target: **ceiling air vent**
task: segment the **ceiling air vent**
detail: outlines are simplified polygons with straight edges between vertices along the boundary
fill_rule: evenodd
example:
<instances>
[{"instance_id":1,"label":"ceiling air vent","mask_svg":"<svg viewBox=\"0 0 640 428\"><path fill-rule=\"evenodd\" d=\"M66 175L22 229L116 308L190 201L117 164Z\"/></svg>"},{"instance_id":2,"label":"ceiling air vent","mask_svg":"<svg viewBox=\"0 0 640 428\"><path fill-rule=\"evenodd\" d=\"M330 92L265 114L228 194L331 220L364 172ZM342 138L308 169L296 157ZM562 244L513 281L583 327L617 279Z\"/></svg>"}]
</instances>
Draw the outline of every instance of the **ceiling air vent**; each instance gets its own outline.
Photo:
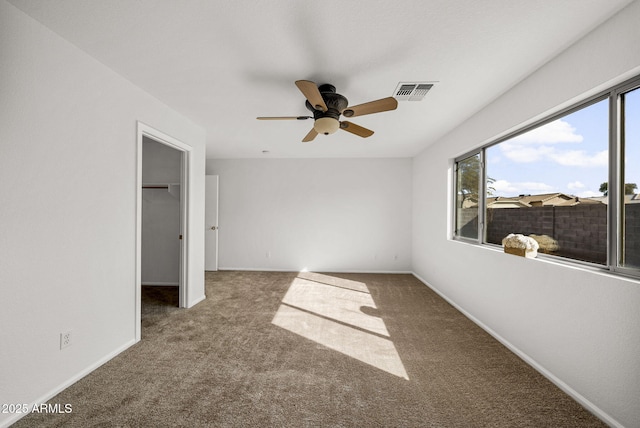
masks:
<instances>
[{"instance_id":1,"label":"ceiling air vent","mask_svg":"<svg viewBox=\"0 0 640 428\"><path fill-rule=\"evenodd\" d=\"M423 99L429 90L433 87L432 83L423 82L419 82L410 83L400 82L396 88L394 93L394 97L399 101L407 100L410 101L419 101Z\"/></svg>"}]
</instances>

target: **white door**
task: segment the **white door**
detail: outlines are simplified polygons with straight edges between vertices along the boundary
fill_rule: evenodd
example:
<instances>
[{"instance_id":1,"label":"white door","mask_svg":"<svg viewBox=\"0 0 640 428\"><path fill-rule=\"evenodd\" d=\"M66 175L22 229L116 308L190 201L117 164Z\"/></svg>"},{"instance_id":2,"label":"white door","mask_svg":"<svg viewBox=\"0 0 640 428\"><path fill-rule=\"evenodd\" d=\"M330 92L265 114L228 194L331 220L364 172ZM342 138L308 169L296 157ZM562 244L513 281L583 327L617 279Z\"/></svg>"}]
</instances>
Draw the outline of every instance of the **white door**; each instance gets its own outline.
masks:
<instances>
[{"instance_id":1,"label":"white door","mask_svg":"<svg viewBox=\"0 0 640 428\"><path fill-rule=\"evenodd\" d=\"M207 175L206 178L205 213L205 271L218 271L218 177L217 175Z\"/></svg>"}]
</instances>

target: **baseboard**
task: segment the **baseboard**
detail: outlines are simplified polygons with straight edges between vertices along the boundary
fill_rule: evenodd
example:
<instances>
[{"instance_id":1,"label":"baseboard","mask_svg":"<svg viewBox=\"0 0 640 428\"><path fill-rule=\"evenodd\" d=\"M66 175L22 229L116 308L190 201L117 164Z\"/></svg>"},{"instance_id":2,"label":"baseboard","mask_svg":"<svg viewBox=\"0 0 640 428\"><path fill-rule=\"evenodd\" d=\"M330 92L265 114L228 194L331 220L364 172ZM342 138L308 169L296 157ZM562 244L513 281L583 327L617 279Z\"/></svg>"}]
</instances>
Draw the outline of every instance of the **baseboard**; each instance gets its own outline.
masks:
<instances>
[{"instance_id":1,"label":"baseboard","mask_svg":"<svg viewBox=\"0 0 640 428\"><path fill-rule=\"evenodd\" d=\"M77 374L29 404L29 409L31 409L35 406L48 401L64 390L92 372L118 355L135 344L136 340L131 340L121 347L103 357L95 363L89 366ZM0 428L7 428L29 413L24 414L15 414L7 420L0 422Z\"/></svg>"},{"instance_id":2,"label":"baseboard","mask_svg":"<svg viewBox=\"0 0 640 428\"><path fill-rule=\"evenodd\" d=\"M618 428L623 428L625 427L593 403L587 399L553 374L531 357L522 351L485 324L465 310L435 287L431 285L416 273L412 271L412 275L422 282L423 284L431 289L465 316L497 340L524 361L566 393L601 420L610 426Z\"/></svg>"},{"instance_id":3,"label":"baseboard","mask_svg":"<svg viewBox=\"0 0 640 428\"><path fill-rule=\"evenodd\" d=\"M305 269L304 271L307 271L319 273L352 273L375 274L413 274L413 272L409 270L360 270L328 269ZM277 268L263 268L231 267L219 267L218 271L240 271L263 272L301 272L302 270L298 269L284 268L279 269Z\"/></svg>"}]
</instances>

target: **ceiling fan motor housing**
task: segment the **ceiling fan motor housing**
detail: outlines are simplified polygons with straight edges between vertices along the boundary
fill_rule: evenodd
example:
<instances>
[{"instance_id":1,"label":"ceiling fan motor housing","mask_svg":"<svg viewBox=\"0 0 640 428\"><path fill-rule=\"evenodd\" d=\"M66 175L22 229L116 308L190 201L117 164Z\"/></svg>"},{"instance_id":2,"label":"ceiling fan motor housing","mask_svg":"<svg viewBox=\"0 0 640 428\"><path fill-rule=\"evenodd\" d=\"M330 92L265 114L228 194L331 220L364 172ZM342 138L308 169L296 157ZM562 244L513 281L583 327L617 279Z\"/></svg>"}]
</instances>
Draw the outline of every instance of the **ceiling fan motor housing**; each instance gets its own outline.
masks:
<instances>
[{"instance_id":1,"label":"ceiling fan motor housing","mask_svg":"<svg viewBox=\"0 0 640 428\"><path fill-rule=\"evenodd\" d=\"M336 131L339 129L339 119L342 111L347 108L348 104L347 98L340 94L336 93L336 89L335 86L328 84L323 84L318 87L321 95L327 107L327 111L322 111L321 109L317 109L308 101L305 102L306 108L314 114L314 127L318 133L321 133L327 135Z\"/></svg>"}]
</instances>

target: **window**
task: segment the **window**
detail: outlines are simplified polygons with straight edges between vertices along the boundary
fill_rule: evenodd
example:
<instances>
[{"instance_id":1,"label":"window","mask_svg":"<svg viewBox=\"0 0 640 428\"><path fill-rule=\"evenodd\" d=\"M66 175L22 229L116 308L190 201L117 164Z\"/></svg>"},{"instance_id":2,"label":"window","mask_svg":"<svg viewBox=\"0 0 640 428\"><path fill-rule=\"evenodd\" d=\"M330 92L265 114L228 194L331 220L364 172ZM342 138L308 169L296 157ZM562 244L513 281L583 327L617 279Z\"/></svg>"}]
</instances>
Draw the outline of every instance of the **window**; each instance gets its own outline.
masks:
<instances>
[{"instance_id":1,"label":"window","mask_svg":"<svg viewBox=\"0 0 640 428\"><path fill-rule=\"evenodd\" d=\"M600 188L608 181L608 100L604 99L507 140L486 149L486 164L487 176L493 180L486 193L486 218L485 243L500 244L509 233L539 236L540 252L604 265L607 260L607 201Z\"/></svg>"},{"instance_id":2,"label":"window","mask_svg":"<svg viewBox=\"0 0 640 428\"><path fill-rule=\"evenodd\" d=\"M457 185L456 192L456 235L465 238L478 239L478 213L480 189L480 176L481 172L480 163L480 154L475 154L459 161L456 166L457 168L456 181Z\"/></svg>"},{"instance_id":3,"label":"window","mask_svg":"<svg viewBox=\"0 0 640 428\"><path fill-rule=\"evenodd\" d=\"M540 245L539 253L587 263L634 275L640 275L640 172L640 79L626 83L561 113L456 159L455 231L454 237L481 243L501 245L502 239L510 233L532 236Z\"/></svg>"}]
</instances>

